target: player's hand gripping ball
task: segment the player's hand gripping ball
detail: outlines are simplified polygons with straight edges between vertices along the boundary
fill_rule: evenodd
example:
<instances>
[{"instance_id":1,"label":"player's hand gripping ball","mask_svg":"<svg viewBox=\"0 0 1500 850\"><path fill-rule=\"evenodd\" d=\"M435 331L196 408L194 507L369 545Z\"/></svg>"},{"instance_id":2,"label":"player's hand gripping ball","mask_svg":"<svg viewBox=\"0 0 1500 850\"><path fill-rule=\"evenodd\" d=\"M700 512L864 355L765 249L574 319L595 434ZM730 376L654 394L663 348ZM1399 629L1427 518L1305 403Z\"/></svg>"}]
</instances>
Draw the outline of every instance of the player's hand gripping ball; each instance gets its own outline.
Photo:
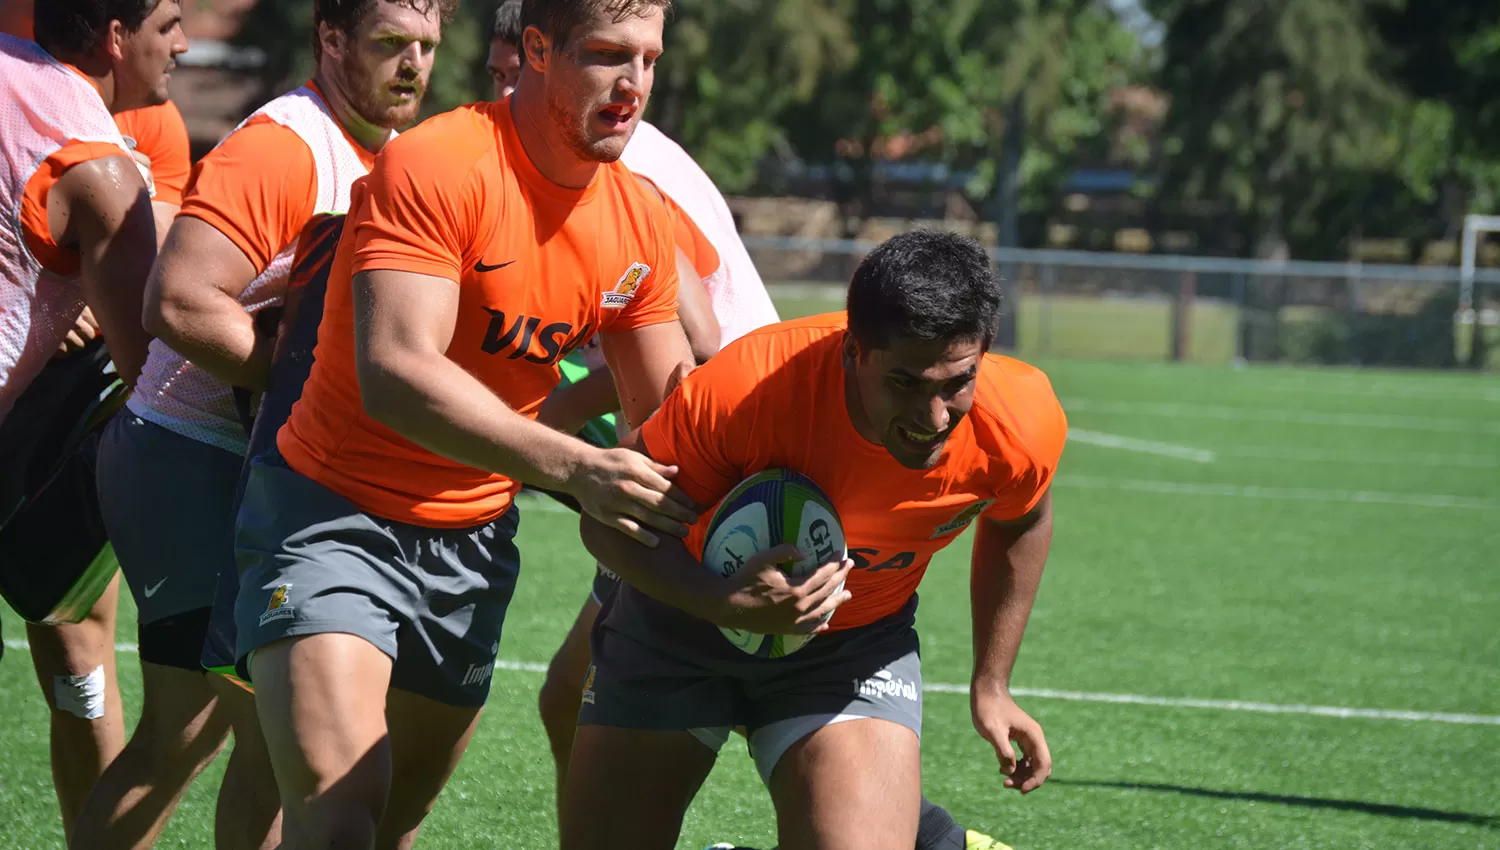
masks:
<instances>
[{"instance_id":1,"label":"player's hand gripping ball","mask_svg":"<svg viewBox=\"0 0 1500 850\"><path fill-rule=\"evenodd\" d=\"M841 561L847 557L846 542L839 517L830 500L818 485L806 476L788 469L768 469L743 480L720 501L709 524L702 560L705 566L726 579L739 571L754 554L787 543L794 544L806 557L782 568L790 576L803 576L830 562ZM726 638L742 651L761 658L779 658L798 651L812 639L813 635L791 634L766 635L739 629L719 628Z\"/></svg>"}]
</instances>

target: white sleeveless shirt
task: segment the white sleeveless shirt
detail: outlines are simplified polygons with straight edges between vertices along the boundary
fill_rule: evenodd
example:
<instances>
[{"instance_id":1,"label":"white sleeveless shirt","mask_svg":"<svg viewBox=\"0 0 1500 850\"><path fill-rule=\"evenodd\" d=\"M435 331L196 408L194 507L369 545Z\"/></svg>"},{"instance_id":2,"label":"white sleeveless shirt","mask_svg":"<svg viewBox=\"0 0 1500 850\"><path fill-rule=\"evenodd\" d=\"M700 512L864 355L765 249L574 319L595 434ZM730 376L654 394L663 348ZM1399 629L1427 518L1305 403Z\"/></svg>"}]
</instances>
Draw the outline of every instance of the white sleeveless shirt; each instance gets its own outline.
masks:
<instances>
[{"instance_id":1,"label":"white sleeveless shirt","mask_svg":"<svg viewBox=\"0 0 1500 850\"><path fill-rule=\"evenodd\" d=\"M0 422L19 396L53 356L85 306L77 278L65 278L47 270L26 246L21 216L25 188L43 162L70 141L114 144L128 157L128 148L96 88L88 81L31 41L0 34L0 276Z\"/></svg>"},{"instance_id":2,"label":"white sleeveless shirt","mask_svg":"<svg viewBox=\"0 0 1500 850\"><path fill-rule=\"evenodd\" d=\"M138 416L177 433L238 454L246 452L248 443L235 408L232 388L190 362L158 339L151 343L147 360L128 408ZM348 213L352 185L369 172L324 101L313 89L304 86L266 104L235 129L262 115L293 131L311 150L317 171L316 212ZM262 273L249 284L238 300L250 313L283 301L297 245L295 240L280 251ZM267 161L265 167L272 170L278 164Z\"/></svg>"},{"instance_id":3,"label":"white sleeveless shirt","mask_svg":"<svg viewBox=\"0 0 1500 850\"><path fill-rule=\"evenodd\" d=\"M694 225L705 235L720 256L721 267L703 280L721 328L721 347L757 328L779 321L778 314L740 237L726 201L712 180L684 149L653 125L640 121L620 160L631 170L651 180L661 191L686 212Z\"/></svg>"}]
</instances>

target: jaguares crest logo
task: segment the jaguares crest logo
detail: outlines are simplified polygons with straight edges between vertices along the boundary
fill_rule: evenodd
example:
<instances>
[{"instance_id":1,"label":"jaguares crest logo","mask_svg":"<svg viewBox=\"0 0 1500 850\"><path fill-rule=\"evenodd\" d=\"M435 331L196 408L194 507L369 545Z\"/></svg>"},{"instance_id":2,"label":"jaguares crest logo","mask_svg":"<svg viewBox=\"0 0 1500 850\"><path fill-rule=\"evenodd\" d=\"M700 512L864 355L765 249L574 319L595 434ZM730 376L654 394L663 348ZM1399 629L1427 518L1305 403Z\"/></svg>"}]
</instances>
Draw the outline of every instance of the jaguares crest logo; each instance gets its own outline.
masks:
<instances>
[{"instance_id":1,"label":"jaguares crest logo","mask_svg":"<svg viewBox=\"0 0 1500 850\"><path fill-rule=\"evenodd\" d=\"M601 303L601 308L620 309L628 304L644 281L651 273L651 268L643 263L636 262L632 264L619 280L613 290L604 294Z\"/></svg>"},{"instance_id":2,"label":"jaguares crest logo","mask_svg":"<svg viewBox=\"0 0 1500 850\"><path fill-rule=\"evenodd\" d=\"M962 530L992 505L995 500L982 500L967 507L951 520L936 529L929 539L935 539Z\"/></svg>"},{"instance_id":3,"label":"jaguares crest logo","mask_svg":"<svg viewBox=\"0 0 1500 850\"><path fill-rule=\"evenodd\" d=\"M265 611L259 619L259 625L263 626L272 621L294 616L294 610L288 603L289 592L293 585L290 582L277 587L272 593Z\"/></svg>"}]
</instances>

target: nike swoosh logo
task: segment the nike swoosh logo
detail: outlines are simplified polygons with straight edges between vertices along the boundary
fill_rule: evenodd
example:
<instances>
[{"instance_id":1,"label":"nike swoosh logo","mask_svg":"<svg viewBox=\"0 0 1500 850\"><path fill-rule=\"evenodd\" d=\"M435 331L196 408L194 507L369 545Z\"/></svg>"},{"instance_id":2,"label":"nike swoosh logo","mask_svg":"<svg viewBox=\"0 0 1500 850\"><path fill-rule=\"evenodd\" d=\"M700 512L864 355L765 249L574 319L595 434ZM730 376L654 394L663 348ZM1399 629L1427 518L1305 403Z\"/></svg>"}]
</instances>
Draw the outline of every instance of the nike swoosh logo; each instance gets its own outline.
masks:
<instances>
[{"instance_id":1,"label":"nike swoosh logo","mask_svg":"<svg viewBox=\"0 0 1500 850\"><path fill-rule=\"evenodd\" d=\"M144 590L144 594L146 598L150 598L154 596L167 579L163 578L153 586L147 587Z\"/></svg>"},{"instance_id":2,"label":"nike swoosh logo","mask_svg":"<svg viewBox=\"0 0 1500 850\"><path fill-rule=\"evenodd\" d=\"M512 261L495 265L487 265L481 261L475 264L474 269L475 273L487 273L502 269L516 262Z\"/></svg>"}]
</instances>

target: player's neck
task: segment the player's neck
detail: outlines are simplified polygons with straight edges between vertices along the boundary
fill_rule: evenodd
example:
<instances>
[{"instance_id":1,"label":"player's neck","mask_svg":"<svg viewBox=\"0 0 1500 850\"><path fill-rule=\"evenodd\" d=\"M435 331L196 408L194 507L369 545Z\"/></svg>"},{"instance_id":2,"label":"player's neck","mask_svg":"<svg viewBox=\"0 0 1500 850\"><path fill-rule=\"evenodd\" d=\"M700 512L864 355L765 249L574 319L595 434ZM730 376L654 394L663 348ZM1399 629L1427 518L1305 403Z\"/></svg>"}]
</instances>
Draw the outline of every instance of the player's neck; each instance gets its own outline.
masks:
<instances>
[{"instance_id":1,"label":"player's neck","mask_svg":"<svg viewBox=\"0 0 1500 850\"><path fill-rule=\"evenodd\" d=\"M591 183L599 167L598 162L578 158L571 150L548 117L540 84L518 86L510 97L509 106L518 139L527 157L538 172L550 182L569 189L583 189Z\"/></svg>"},{"instance_id":2,"label":"player's neck","mask_svg":"<svg viewBox=\"0 0 1500 850\"><path fill-rule=\"evenodd\" d=\"M334 117L349 136L363 148L373 154L379 153L392 137L392 130L371 122L355 109L342 79L332 74L324 73L321 69L313 79Z\"/></svg>"},{"instance_id":3,"label":"player's neck","mask_svg":"<svg viewBox=\"0 0 1500 850\"><path fill-rule=\"evenodd\" d=\"M117 102L115 80L111 64L108 60L89 56L78 56L63 54L52 54L57 61L70 65L91 81L94 85L109 112L113 115L122 110L116 108Z\"/></svg>"}]
</instances>

